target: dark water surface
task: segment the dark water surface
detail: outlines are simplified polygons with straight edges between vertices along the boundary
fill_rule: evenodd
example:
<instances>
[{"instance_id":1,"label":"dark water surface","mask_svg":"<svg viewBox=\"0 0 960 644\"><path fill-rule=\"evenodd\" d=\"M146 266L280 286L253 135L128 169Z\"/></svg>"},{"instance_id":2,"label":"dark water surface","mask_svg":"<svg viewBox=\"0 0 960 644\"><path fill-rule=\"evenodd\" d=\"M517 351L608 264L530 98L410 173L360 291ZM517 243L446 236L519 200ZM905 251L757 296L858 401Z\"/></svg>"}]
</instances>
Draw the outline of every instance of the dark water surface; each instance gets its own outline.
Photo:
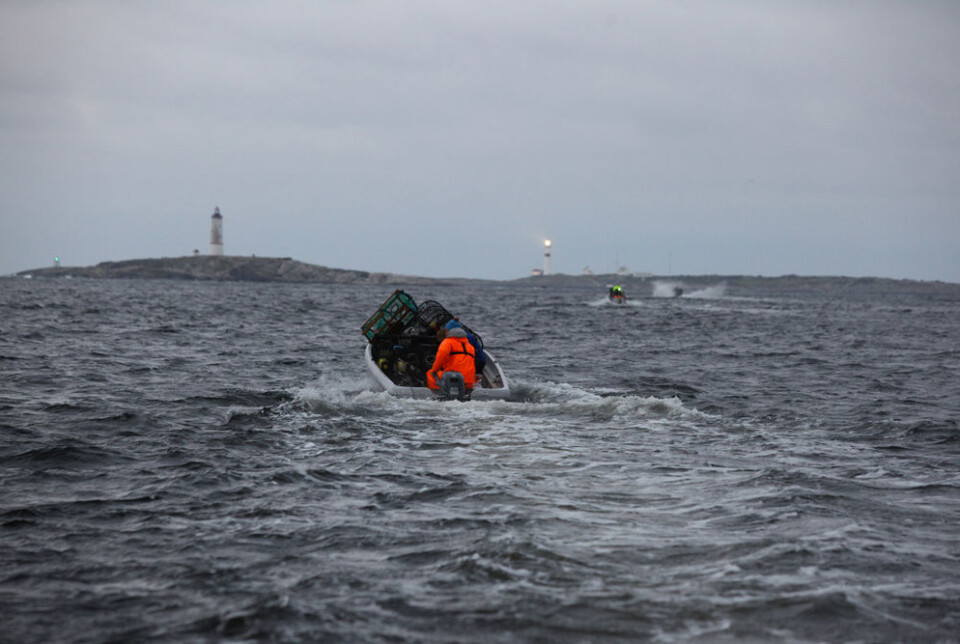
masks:
<instances>
[{"instance_id":1,"label":"dark water surface","mask_svg":"<svg viewBox=\"0 0 960 644\"><path fill-rule=\"evenodd\" d=\"M642 298L625 307L606 306L600 293L529 287L409 287L416 300L437 299L482 335L514 381L511 401L456 403L402 400L377 392L363 370L361 325L393 288L317 285L1 279L0 304L0 642L198 641L449 642L957 642L960 613L960 303L903 294L870 299L728 297L718 288L675 299Z\"/></svg>"}]
</instances>

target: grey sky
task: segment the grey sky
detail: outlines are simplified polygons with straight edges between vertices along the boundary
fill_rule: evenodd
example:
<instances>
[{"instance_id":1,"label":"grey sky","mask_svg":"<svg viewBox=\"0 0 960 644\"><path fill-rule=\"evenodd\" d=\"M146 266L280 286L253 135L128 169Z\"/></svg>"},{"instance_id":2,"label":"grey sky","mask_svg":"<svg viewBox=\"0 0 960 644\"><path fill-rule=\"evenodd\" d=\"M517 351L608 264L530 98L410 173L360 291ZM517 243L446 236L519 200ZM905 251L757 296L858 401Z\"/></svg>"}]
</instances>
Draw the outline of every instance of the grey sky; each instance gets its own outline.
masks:
<instances>
[{"instance_id":1,"label":"grey sky","mask_svg":"<svg viewBox=\"0 0 960 644\"><path fill-rule=\"evenodd\" d=\"M67 265L206 252L212 209L222 208L226 254L284 256L333 267L423 275L511 279L542 265L542 239L552 238L555 272L612 272L620 265L654 273L877 276L960 281L960 2L815 1L484 1L174 2L1 0L0 5L0 275L51 264L55 254Z\"/></svg>"}]
</instances>

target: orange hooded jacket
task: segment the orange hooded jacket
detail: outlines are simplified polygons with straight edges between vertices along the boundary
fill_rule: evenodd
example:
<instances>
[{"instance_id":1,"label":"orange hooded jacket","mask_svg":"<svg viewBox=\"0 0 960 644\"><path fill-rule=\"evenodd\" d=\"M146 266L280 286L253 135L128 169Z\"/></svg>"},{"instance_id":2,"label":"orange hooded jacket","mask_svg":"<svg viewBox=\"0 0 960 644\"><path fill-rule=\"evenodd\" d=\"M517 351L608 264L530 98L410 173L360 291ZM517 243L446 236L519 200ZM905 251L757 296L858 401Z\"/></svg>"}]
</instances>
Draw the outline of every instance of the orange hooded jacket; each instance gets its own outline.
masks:
<instances>
[{"instance_id":1,"label":"orange hooded jacket","mask_svg":"<svg viewBox=\"0 0 960 644\"><path fill-rule=\"evenodd\" d=\"M472 389L475 384L475 350L468 340L464 331L460 327L449 331L439 347L433 364L427 375L427 383L430 389L439 389L438 382L444 371L458 371L463 375L465 387Z\"/></svg>"}]
</instances>

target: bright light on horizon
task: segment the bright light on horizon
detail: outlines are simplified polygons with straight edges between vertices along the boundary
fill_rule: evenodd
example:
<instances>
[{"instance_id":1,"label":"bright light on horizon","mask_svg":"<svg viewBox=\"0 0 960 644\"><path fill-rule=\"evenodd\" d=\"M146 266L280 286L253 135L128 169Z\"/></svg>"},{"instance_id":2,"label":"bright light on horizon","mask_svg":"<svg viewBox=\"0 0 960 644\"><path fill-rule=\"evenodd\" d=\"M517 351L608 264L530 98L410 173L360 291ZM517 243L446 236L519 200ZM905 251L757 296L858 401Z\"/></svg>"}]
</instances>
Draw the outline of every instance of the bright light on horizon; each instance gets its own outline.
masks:
<instances>
[{"instance_id":1,"label":"bright light on horizon","mask_svg":"<svg viewBox=\"0 0 960 644\"><path fill-rule=\"evenodd\" d=\"M552 243L551 240L547 239L544 242L544 246L548 248L551 247Z\"/></svg>"}]
</instances>

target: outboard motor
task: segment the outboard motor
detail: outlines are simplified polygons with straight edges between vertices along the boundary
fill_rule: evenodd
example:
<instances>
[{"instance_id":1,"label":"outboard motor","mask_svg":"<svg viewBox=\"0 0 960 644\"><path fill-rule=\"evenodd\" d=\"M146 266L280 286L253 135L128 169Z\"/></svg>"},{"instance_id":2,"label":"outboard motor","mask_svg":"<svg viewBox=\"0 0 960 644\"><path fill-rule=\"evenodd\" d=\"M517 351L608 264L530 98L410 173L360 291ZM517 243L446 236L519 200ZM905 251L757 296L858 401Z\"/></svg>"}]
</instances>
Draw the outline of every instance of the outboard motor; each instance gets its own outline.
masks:
<instances>
[{"instance_id":1,"label":"outboard motor","mask_svg":"<svg viewBox=\"0 0 960 644\"><path fill-rule=\"evenodd\" d=\"M462 401L470 400L470 393L466 388L463 376L460 372L454 371L444 371L439 382L439 390L441 399L456 399Z\"/></svg>"}]
</instances>

